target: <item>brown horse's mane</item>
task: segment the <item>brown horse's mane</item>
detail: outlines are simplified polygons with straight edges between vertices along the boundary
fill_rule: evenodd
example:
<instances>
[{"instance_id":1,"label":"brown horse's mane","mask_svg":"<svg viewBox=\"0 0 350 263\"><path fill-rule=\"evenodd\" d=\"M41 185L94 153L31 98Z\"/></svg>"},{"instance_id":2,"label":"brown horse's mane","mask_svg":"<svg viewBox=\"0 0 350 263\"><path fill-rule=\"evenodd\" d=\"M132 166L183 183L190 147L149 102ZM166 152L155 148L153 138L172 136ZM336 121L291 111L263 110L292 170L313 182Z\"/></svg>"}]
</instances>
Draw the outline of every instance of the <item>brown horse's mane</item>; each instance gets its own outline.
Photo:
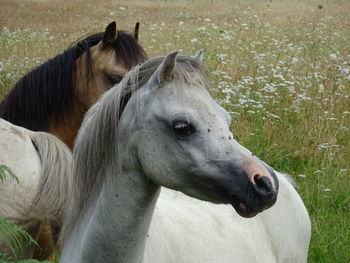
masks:
<instances>
[{"instance_id":1,"label":"brown horse's mane","mask_svg":"<svg viewBox=\"0 0 350 263\"><path fill-rule=\"evenodd\" d=\"M93 76L92 63L90 48L100 42L105 33L101 32L87 37L58 55L35 68L20 79L4 98L0 104L0 117L16 125L21 126L34 131L44 131L48 129L50 122L61 123L64 119L65 115L71 113L73 108L75 94L74 87L74 77L77 70L75 61L86 51L86 69L83 73L88 81ZM146 53L132 35L124 31L118 31L118 36L112 48L116 51L116 58L118 62L126 68L130 69L146 59Z\"/></svg>"}]
</instances>

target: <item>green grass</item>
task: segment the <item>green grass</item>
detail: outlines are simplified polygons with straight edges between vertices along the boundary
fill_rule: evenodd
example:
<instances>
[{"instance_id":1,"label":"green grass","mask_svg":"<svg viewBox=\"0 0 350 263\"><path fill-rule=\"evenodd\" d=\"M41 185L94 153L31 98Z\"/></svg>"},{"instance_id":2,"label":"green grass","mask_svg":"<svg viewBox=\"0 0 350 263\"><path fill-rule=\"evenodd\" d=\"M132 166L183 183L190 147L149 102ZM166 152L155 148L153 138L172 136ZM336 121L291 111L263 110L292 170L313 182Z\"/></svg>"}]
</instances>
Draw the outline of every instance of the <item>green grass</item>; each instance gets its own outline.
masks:
<instances>
[{"instance_id":1,"label":"green grass","mask_svg":"<svg viewBox=\"0 0 350 263\"><path fill-rule=\"evenodd\" d=\"M117 20L119 28L131 30L136 21L141 21L140 41L150 56L163 55L174 49L193 55L198 49L205 48L205 62L211 74L213 85L212 93L220 104L231 112L234 120L232 130L240 142L276 169L293 175L298 183L298 191L304 200L312 221L312 238L309 253L309 262L349 262L350 258L350 114L350 3L346 1L316 1L288 0L264 1L253 0L241 1L216 0L208 1L112 1L108 4L102 1L84 1L85 8L79 8L71 3L62 4L60 0L37 3L33 1L22 8L10 1L4 3L1 18L2 25L7 27L0 34L1 51L0 56L0 97L30 68L67 47L80 35L101 30L112 20ZM31 19L30 13L37 13L38 17ZM18 20L12 18L18 14Z\"/></svg>"}]
</instances>

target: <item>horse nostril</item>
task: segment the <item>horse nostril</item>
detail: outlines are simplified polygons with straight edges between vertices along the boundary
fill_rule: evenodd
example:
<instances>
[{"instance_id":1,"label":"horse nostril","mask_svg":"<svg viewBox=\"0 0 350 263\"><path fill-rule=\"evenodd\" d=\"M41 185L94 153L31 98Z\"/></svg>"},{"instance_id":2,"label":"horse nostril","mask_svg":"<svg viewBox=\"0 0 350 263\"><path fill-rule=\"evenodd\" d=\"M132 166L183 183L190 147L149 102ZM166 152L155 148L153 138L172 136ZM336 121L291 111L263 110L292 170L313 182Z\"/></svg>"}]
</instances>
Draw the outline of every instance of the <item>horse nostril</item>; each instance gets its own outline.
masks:
<instances>
[{"instance_id":1,"label":"horse nostril","mask_svg":"<svg viewBox=\"0 0 350 263\"><path fill-rule=\"evenodd\" d=\"M255 183L255 185L254 186L256 191L260 194L266 196L272 195L274 191L273 190L273 186L271 180L266 176L262 176L258 174L256 175L255 175L253 179Z\"/></svg>"},{"instance_id":2,"label":"horse nostril","mask_svg":"<svg viewBox=\"0 0 350 263\"><path fill-rule=\"evenodd\" d=\"M256 183L256 181L262 176L259 174L254 174L256 175L252 176L252 181L255 185Z\"/></svg>"}]
</instances>

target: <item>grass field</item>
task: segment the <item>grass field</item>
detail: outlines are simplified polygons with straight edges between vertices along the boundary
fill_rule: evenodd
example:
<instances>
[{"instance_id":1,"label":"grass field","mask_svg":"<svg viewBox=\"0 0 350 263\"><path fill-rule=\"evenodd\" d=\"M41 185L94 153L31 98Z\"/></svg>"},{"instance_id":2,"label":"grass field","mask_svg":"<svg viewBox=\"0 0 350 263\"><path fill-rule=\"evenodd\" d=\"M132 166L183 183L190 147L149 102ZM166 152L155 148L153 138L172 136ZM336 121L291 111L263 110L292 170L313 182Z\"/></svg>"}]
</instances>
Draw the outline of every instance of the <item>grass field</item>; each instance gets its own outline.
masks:
<instances>
[{"instance_id":1,"label":"grass field","mask_svg":"<svg viewBox=\"0 0 350 263\"><path fill-rule=\"evenodd\" d=\"M193 54L199 49L204 48L206 65L211 73L213 87L211 91L219 103L232 113L234 120L232 130L240 142L276 169L293 175L299 185L298 190L306 205L311 217L313 230L308 262L350 262L350 256L350 1L275 0L268 1L258 0L215 0L169 1L165 0L143 1L108 1L94 0L66 1L34 0L30 1L0 0L1 5L0 12L0 99L26 71L65 49L74 41L83 35L103 30L109 22L116 20L119 28L132 31L136 21L141 22L140 41L149 56L162 55L175 49L187 54Z\"/></svg>"}]
</instances>

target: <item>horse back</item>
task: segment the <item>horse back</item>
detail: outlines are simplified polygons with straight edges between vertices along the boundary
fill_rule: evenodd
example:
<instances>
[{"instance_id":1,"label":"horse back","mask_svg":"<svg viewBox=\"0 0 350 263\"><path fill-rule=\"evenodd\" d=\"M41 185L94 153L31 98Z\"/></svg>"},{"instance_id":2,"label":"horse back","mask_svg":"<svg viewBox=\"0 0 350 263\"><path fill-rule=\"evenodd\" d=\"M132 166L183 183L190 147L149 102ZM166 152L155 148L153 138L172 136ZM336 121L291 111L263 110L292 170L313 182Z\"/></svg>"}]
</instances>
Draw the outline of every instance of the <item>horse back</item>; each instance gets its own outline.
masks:
<instances>
[{"instance_id":1,"label":"horse back","mask_svg":"<svg viewBox=\"0 0 350 263\"><path fill-rule=\"evenodd\" d=\"M24 215L26 209L31 204L37 189L41 171L41 164L39 156L30 138L28 130L14 125L0 118L0 165L10 168L17 180L12 177L7 171L6 175L2 183L0 183L0 199L2 200L0 204L0 217L11 219L15 221L20 221Z\"/></svg>"}]
</instances>

